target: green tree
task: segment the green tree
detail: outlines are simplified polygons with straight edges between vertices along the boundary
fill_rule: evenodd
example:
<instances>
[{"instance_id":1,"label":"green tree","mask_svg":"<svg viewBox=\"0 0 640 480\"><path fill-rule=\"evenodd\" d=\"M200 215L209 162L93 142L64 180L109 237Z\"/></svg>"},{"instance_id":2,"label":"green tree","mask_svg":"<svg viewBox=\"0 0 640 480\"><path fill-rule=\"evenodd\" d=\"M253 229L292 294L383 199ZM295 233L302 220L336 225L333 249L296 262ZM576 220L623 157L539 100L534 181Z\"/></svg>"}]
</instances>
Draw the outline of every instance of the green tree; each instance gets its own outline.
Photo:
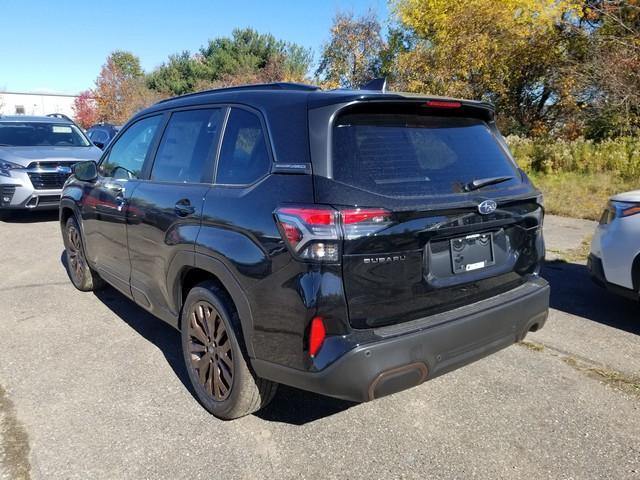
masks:
<instances>
[{"instance_id":1,"label":"green tree","mask_svg":"<svg viewBox=\"0 0 640 480\"><path fill-rule=\"evenodd\" d=\"M147 85L154 90L176 95L209 88L247 83L286 81L304 81L312 59L311 51L297 44L279 40L270 34L261 34L251 28L233 30L231 37L221 37L211 40L194 55L186 51L176 55L171 55L168 61L147 76Z\"/></svg>"},{"instance_id":2,"label":"green tree","mask_svg":"<svg viewBox=\"0 0 640 480\"><path fill-rule=\"evenodd\" d=\"M282 63L282 80L303 80L312 61L311 51L296 44L276 39L272 34L262 34L250 28L233 30L231 37L220 37L210 41L207 45L200 49L200 53L211 73L214 80L237 75L242 75L248 72L256 73L265 68L271 63L278 62Z\"/></svg>"},{"instance_id":3,"label":"green tree","mask_svg":"<svg viewBox=\"0 0 640 480\"><path fill-rule=\"evenodd\" d=\"M94 91L98 120L121 124L139 110L153 103L159 99L159 94L148 89L145 83L144 75L138 58L129 52L116 51L109 55L96 80L96 87Z\"/></svg>"},{"instance_id":4,"label":"green tree","mask_svg":"<svg viewBox=\"0 0 640 480\"><path fill-rule=\"evenodd\" d=\"M135 78L139 78L143 76L143 70L142 70L139 58L129 51L117 50L110 54L109 58L110 60L118 70L123 77L127 79Z\"/></svg>"},{"instance_id":5,"label":"green tree","mask_svg":"<svg viewBox=\"0 0 640 480\"><path fill-rule=\"evenodd\" d=\"M204 80L209 79L213 77L209 67L204 62L202 56L192 56L188 51L184 51L180 54L170 55L168 61L156 69L147 76L147 85L152 89L159 92L164 92L174 95L181 95L195 90L197 85Z\"/></svg>"},{"instance_id":6,"label":"green tree","mask_svg":"<svg viewBox=\"0 0 640 480\"><path fill-rule=\"evenodd\" d=\"M382 37L380 24L373 12L357 17L352 13L338 13L333 22L330 39L323 47L320 62L316 73L325 87L334 88L340 87L353 88L358 87L381 74L383 65L382 55L387 47Z\"/></svg>"}]
</instances>

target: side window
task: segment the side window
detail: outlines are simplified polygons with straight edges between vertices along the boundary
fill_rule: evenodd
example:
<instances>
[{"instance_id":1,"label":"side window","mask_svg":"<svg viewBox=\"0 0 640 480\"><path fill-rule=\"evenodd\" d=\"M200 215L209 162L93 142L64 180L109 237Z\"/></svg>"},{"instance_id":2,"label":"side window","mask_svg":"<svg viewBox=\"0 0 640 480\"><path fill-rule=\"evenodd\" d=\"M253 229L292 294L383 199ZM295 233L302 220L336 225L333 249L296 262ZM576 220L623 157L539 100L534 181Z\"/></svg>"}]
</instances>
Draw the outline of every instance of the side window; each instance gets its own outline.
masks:
<instances>
[{"instance_id":1,"label":"side window","mask_svg":"<svg viewBox=\"0 0 640 480\"><path fill-rule=\"evenodd\" d=\"M217 136L220 127L222 114L220 109L200 109L173 113L169 121L159 146L151 173L151 180L169 182L203 182L203 175L213 160Z\"/></svg>"},{"instance_id":2,"label":"side window","mask_svg":"<svg viewBox=\"0 0 640 480\"><path fill-rule=\"evenodd\" d=\"M216 183L240 185L249 184L257 180L269 171L270 161L264 132L259 118L254 114L245 110L232 108L225 130L218 166Z\"/></svg>"},{"instance_id":3,"label":"side window","mask_svg":"<svg viewBox=\"0 0 640 480\"><path fill-rule=\"evenodd\" d=\"M97 142L105 144L107 142L108 138L107 134L104 131L100 130L94 130L89 133L90 138L93 142Z\"/></svg>"},{"instance_id":4,"label":"side window","mask_svg":"<svg viewBox=\"0 0 640 480\"><path fill-rule=\"evenodd\" d=\"M152 117L148 117L137 122L130 126L112 147L107 158L100 164L100 175L107 177L112 177L121 179L138 178L142 170L145 158L155 134L162 120L162 115L157 115Z\"/></svg>"}]
</instances>

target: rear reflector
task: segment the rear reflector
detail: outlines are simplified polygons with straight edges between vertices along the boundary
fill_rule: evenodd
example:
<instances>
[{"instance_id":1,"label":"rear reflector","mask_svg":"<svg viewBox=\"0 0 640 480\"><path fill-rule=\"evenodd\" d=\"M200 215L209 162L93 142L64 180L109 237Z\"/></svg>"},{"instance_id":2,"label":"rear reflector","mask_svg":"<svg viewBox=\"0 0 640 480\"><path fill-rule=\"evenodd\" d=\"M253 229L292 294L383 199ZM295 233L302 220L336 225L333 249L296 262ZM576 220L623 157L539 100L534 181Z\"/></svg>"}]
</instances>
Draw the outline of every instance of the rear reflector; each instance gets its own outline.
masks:
<instances>
[{"instance_id":1,"label":"rear reflector","mask_svg":"<svg viewBox=\"0 0 640 480\"><path fill-rule=\"evenodd\" d=\"M453 109L457 108L461 108L462 104L460 102L452 101L430 100L424 103L424 106L435 108Z\"/></svg>"},{"instance_id":2,"label":"rear reflector","mask_svg":"<svg viewBox=\"0 0 640 480\"><path fill-rule=\"evenodd\" d=\"M309 338L309 354L311 358L314 358L320 349L325 339L326 335L326 330L323 321L321 317L316 317L312 319Z\"/></svg>"}]
</instances>

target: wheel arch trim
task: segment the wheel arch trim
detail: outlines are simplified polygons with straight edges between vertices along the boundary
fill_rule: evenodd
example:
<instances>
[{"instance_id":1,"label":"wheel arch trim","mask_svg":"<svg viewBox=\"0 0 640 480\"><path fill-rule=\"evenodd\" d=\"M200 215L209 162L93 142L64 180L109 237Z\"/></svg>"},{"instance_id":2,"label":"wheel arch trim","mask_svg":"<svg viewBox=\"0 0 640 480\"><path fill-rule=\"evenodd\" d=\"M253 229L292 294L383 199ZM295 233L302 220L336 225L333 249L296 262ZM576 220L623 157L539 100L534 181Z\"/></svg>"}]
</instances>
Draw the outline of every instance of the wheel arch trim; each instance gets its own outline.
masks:
<instances>
[{"instance_id":1,"label":"wheel arch trim","mask_svg":"<svg viewBox=\"0 0 640 480\"><path fill-rule=\"evenodd\" d=\"M176 309L180 316L184 299L182 295L183 278L186 272L193 268L205 271L215 277L228 292L236 308L240 321L240 326L247 351L250 357L254 359L253 336L253 318L250 304L247 297L240 284L228 267L220 260L204 254L192 252L181 251L176 254L169 268L168 277L173 293Z\"/></svg>"}]
</instances>

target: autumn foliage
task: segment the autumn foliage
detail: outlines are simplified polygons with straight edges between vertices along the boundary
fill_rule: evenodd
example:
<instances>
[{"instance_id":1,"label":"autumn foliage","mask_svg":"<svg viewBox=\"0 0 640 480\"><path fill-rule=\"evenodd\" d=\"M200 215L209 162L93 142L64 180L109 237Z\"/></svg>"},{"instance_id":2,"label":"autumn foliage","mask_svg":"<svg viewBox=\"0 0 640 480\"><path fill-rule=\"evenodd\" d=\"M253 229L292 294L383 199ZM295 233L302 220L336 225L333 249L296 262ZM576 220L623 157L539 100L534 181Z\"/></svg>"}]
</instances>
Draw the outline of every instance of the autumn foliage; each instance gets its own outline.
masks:
<instances>
[{"instance_id":1,"label":"autumn foliage","mask_svg":"<svg viewBox=\"0 0 640 480\"><path fill-rule=\"evenodd\" d=\"M98 118L98 114L96 104L91 91L87 90L80 93L78 97L75 99L72 107L76 123L85 129L88 128L97 122Z\"/></svg>"}]
</instances>

